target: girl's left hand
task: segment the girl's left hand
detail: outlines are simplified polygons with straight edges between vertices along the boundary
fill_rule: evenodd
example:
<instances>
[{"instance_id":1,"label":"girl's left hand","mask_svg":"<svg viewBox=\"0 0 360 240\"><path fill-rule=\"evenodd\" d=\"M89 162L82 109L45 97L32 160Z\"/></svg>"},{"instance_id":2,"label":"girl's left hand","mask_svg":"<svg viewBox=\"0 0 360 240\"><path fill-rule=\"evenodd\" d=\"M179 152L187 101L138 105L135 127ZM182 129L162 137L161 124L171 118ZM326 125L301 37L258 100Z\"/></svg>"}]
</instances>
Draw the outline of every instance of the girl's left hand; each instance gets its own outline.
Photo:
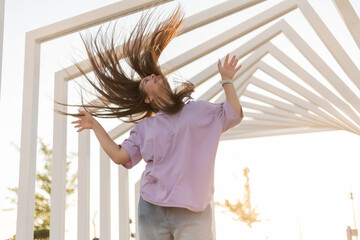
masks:
<instances>
[{"instance_id":1,"label":"girl's left hand","mask_svg":"<svg viewBox=\"0 0 360 240\"><path fill-rule=\"evenodd\" d=\"M80 110L78 110L80 114L78 114L80 115L75 117L79 118L79 120L71 122L73 124L77 124L73 127L78 128L77 132L80 132L85 129L93 129L94 122L96 121L89 112Z\"/></svg>"},{"instance_id":2,"label":"girl's left hand","mask_svg":"<svg viewBox=\"0 0 360 240\"><path fill-rule=\"evenodd\" d=\"M236 68L239 59L235 55L232 57L230 62L228 62L229 58L229 52L226 56L223 67L219 58L218 62L218 66L219 72L223 80L227 79L231 79L232 80L237 71L241 68L242 65L241 64L237 67Z\"/></svg>"}]
</instances>

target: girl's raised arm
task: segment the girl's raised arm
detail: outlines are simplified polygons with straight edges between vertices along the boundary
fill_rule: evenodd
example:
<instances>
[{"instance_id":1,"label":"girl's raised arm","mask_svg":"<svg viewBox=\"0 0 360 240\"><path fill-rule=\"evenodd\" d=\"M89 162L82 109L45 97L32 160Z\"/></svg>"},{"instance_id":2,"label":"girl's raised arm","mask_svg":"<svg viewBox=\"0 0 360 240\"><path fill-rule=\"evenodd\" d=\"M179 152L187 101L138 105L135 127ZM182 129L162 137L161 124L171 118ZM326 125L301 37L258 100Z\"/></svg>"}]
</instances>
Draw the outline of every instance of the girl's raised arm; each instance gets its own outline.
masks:
<instances>
[{"instance_id":1,"label":"girl's raised arm","mask_svg":"<svg viewBox=\"0 0 360 240\"><path fill-rule=\"evenodd\" d=\"M75 116L80 119L71 123L74 124L78 124L73 127L78 128L77 132L80 132L85 129L92 129L94 132L101 146L108 156L117 164L124 164L130 161L130 157L128 153L124 149L117 145L114 141L108 134L98 121L88 112L79 110L80 116Z\"/></svg>"},{"instance_id":2,"label":"girl's raised arm","mask_svg":"<svg viewBox=\"0 0 360 240\"><path fill-rule=\"evenodd\" d=\"M223 87L225 92L226 98L236 113L236 114L242 118L243 118L243 114L241 105L240 104L239 98L236 93L235 87L232 83L233 78L237 71L242 67L241 63L237 68L237 64L239 59L235 55L232 57L230 62L228 62L229 60L229 54L227 54L223 66L219 58L218 65L219 72L222 78L222 80L232 80L227 82L222 83L222 87Z\"/></svg>"}]
</instances>

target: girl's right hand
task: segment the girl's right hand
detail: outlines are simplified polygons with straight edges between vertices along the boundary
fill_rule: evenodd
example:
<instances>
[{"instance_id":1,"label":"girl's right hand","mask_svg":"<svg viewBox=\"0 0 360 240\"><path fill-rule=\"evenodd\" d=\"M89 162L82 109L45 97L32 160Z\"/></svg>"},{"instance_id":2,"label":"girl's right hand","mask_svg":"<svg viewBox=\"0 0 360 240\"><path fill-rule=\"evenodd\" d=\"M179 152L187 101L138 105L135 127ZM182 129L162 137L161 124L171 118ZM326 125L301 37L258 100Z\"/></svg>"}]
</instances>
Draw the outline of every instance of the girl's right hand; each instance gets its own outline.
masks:
<instances>
[{"instance_id":1,"label":"girl's right hand","mask_svg":"<svg viewBox=\"0 0 360 240\"><path fill-rule=\"evenodd\" d=\"M85 129L92 129L93 127L94 122L96 121L89 112L85 111L79 110L80 116L75 116L80 119L79 120L71 122L73 124L78 124L73 127L78 128L77 132L80 132Z\"/></svg>"}]
</instances>

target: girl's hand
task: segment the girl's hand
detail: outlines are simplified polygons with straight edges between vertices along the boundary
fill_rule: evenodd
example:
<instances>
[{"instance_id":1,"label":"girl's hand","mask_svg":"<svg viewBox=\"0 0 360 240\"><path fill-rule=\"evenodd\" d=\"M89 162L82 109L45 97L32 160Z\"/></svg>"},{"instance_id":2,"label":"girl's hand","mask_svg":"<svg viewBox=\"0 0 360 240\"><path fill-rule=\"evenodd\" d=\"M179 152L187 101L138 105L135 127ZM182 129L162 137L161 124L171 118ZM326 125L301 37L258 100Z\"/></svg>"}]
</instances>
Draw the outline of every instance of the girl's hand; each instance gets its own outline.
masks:
<instances>
[{"instance_id":1,"label":"girl's hand","mask_svg":"<svg viewBox=\"0 0 360 240\"><path fill-rule=\"evenodd\" d=\"M222 80L229 79L231 79L232 80L237 71L241 68L242 65L240 65L237 67L236 68L239 59L235 55L232 57L230 62L228 62L229 58L229 54L227 54L224 63L223 67L219 58L218 62L218 66L219 72L222 78Z\"/></svg>"},{"instance_id":2,"label":"girl's hand","mask_svg":"<svg viewBox=\"0 0 360 240\"><path fill-rule=\"evenodd\" d=\"M85 111L79 110L79 113L83 115L77 116L75 117L79 118L79 120L71 122L73 124L78 124L73 127L78 128L77 132L80 132L85 129L92 129L95 120L90 113Z\"/></svg>"}]
</instances>

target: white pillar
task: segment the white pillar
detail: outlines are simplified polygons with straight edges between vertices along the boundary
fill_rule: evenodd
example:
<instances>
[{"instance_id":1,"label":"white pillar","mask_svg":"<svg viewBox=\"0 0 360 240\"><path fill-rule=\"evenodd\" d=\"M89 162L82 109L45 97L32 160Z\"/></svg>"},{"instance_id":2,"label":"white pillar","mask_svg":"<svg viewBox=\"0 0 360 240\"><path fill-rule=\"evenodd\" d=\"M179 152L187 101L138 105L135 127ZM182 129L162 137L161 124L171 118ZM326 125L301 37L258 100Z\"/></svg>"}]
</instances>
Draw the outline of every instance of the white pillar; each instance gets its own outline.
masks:
<instances>
[{"instance_id":1,"label":"white pillar","mask_svg":"<svg viewBox=\"0 0 360 240\"><path fill-rule=\"evenodd\" d=\"M25 51L25 61L24 76L22 121L21 136L20 165L18 197L17 222L17 228L16 233L17 239L28 240L33 239L34 217L35 178L36 176L36 156L37 136L38 114L39 77L40 55L40 44L34 40L33 36L29 33L26 34Z\"/></svg>"},{"instance_id":2,"label":"white pillar","mask_svg":"<svg viewBox=\"0 0 360 240\"><path fill-rule=\"evenodd\" d=\"M66 151L67 129L67 117L58 113L54 113L53 136L53 145L52 168L51 200L50 223L50 240L64 240L65 224L66 196L66 170L67 166L66 161ZM62 74L55 74L54 96L54 100L63 103L67 103L67 84ZM66 112L68 107L55 104L53 108Z\"/></svg>"},{"instance_id":3,"label":"white pillar","mask_svg":"<svg viewBox=\"0 0 360 240\"><path fill-rule=\"evenodd\" d=\"M2 61L3 43L3 39L4 27L4 23L5 5L5 0L0 0L0 98L1 96L1 88L2 70Z\"/></svg>"},{"instance_id":4,"label":"white pillar","mask_svg":"<svg viewBox=\"0 0 360 240\"><path fill-rule=\"evenodd\" d=\"M216 240L216 228L215 221L216 223L215 219L216 221L215 216L216 218L215 213L215 209L216 205L214 201L214 197L213 197L210 203L212 210L212 231L211 240Z\"/></svg>"},{"instance_id":5,"label":"white pillar","mask_svg":"<svg viewBox=\"0 0 360 240\"><path fill-rule=\"evenodd\" d=\"M138 219L138 205L140 198L140 179L136 182L135 187L135 206L134 204L135 210L135 239L138 240L139 240Z\"/></svg>"},{"instance_id":6,"label":"white pillar","mask_svg":"<svg viewBox=\"0 0 360 240\"><path fill-rule=\"evenodd\" d=\"M128 170L123 167L124 166L119 166L119 173L118 171L119 179L119 239L124 240L126 240L130 238L130 233L129 212L129 199L128 178Z\"/></svg>"},{"instance_id":7,"label":"white pillar","mask_svg":"<svg viewBox=\"0 0 360 240\"><path fill-rule=\"evenodd\" d=\"M106 239L111 240L111 202L110 181L110 160L108 156L100 146L100 239Z\"/></svg>"},{"instance_id":8,"label":"white pillar","mask_svg":"<svg viewBox=\"0 0 360 240\"><path fill-rule=\"evenodd\" d=\"M77 240L90 240L90 130L84 130L79 133L78 154L78 225Z\"/></svg>"}]
</instances>

